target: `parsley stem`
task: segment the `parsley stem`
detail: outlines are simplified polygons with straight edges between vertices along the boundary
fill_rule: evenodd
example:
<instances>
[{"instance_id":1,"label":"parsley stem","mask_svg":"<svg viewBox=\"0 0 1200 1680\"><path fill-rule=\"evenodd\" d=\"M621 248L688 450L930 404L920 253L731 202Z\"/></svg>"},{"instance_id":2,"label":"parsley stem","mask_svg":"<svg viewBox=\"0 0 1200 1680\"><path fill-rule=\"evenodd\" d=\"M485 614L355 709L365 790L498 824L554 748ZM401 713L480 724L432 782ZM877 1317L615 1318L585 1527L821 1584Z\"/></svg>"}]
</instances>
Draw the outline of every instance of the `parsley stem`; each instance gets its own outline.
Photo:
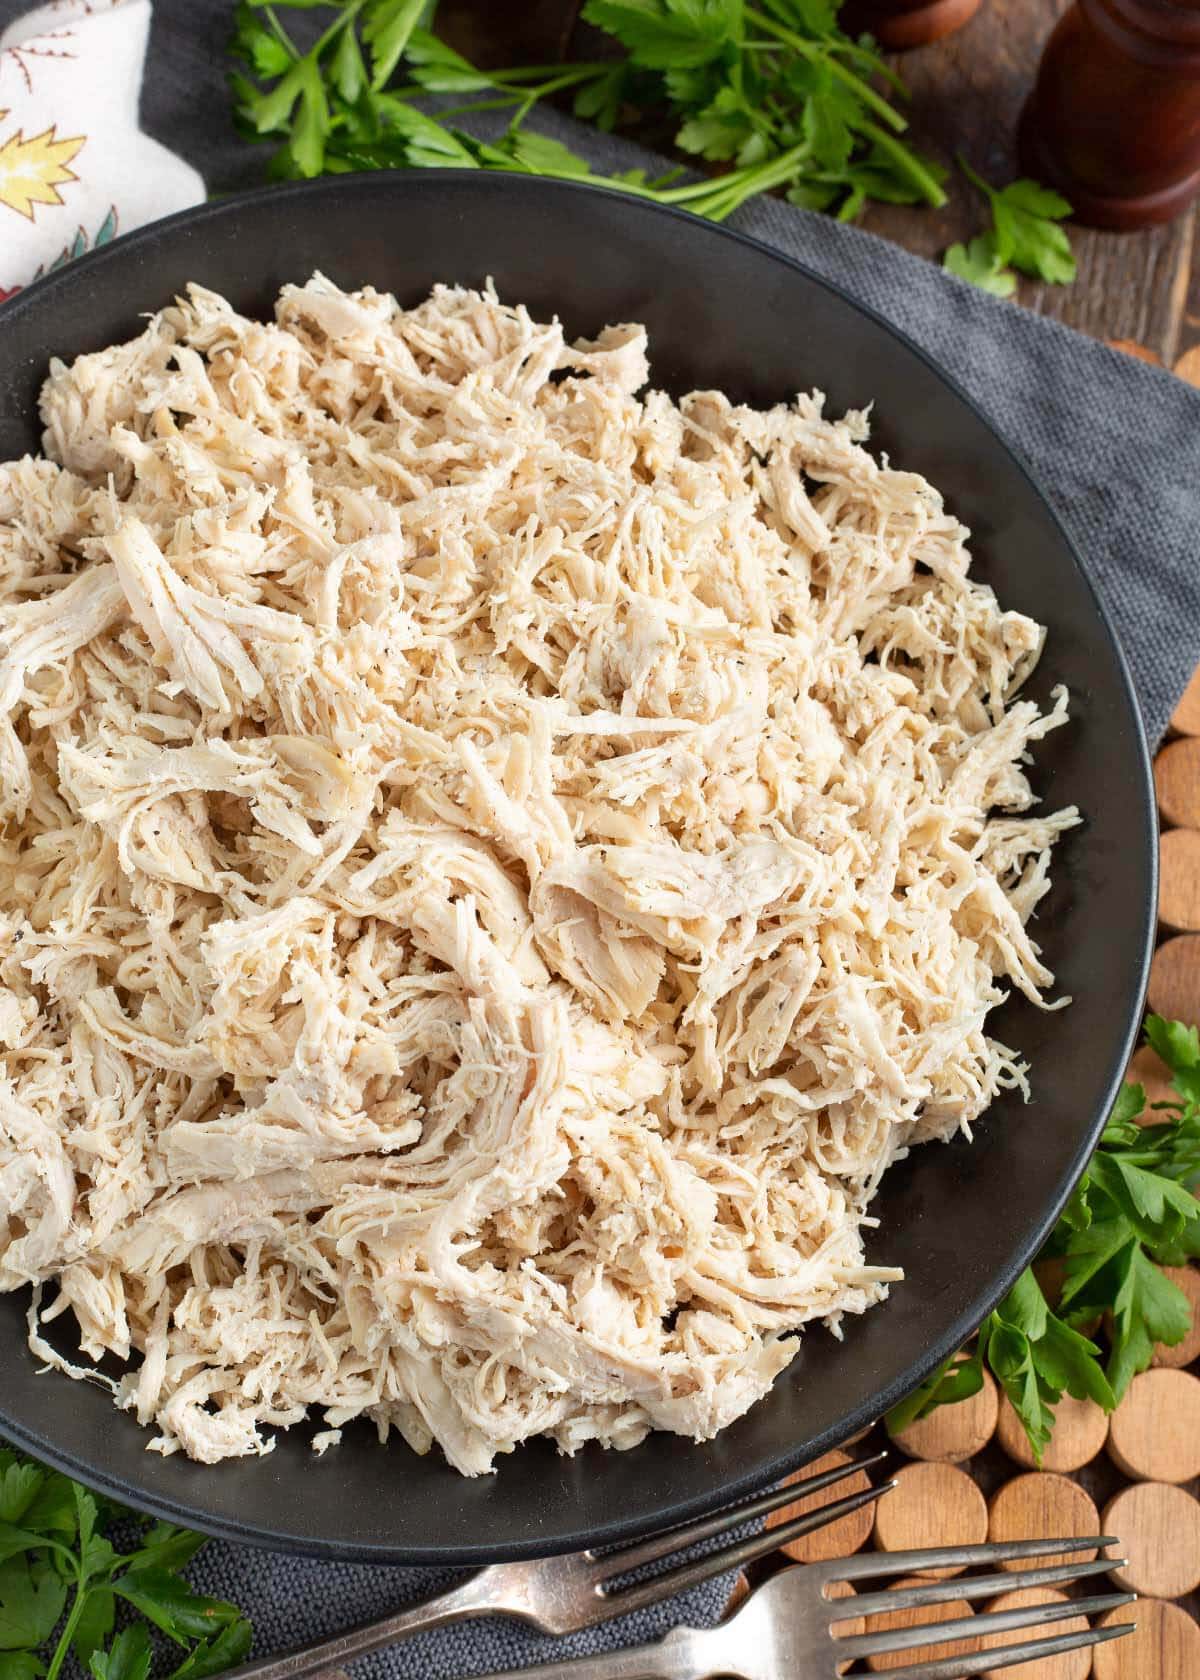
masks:
<instances>
[{"instance_id":1,"label":"parsley stem","mask_svg":"<svg viewBox=\"0 0 1200 1680\"><path fill-rule=\"evenodd\" d=\"M771 34L806 59L820 58L831 74L853 90L861 101L872 109L896 132L904 132L907 122L894 107L859 77L840 63L829 51L825 44L809 41L782 26L770 17L752 7L746 7L744 14L746 20Z\"/></svg>"},{"instance_id":2,"label":"parsley stem","mask_svg":"<svg viewBox=\"0 0 1200 1680\"><path fill-rule=\"evenodd\" d=\"M80 1571L76 1577L75 1593L71 1608L45 1674L45 1680L56 1680L64 1663L90 1591L90 1584L86 1581L81 1562Z\"/></svg>"},{"instance_id":3,"label":"parsley stem","mask_svg":"<svg viewBox=\"0 0 1200 1680\"><path fill-rule=\"evenodd\" d=\"M997 195L993 188L973 170L961 153L956 153L956 161L961 171L972 185L992 203L994 204Z\"/></svg>"},{"instance_id":4,"label":"parsley stem","mask_svg":"<svg viewBox=\"0 0 1200 1680\"><path fill-rule=\"evenodd\" d=\"M520 102L512 121L512 127L518 127L525 119L533 105L541 99L570 86L576 85L582 78L572 69L568 69L550 80L526 90L520 95Z\"/></svg>"},{"instance_id":5,"label":"parsley stem","mask_svg":"<svg viewBox=\"0 0 1200 1680\"><path fill-rule=\"evenodd\" d=\"M321 35L310 50L308 56L317 61L325 48L341 31L352 26L365 0L343 0L344 9Z\"/></svg>"},{"instance_id":6,"label":"parsley stem","mask_svg":"<svg viewBox=\"0 0 1200 1680\"><path fill-rule=\"evenodd\" d=\"M909 148L899 143L890 135L866 118L859 118L854 125L861 132L871 138L879 148L891 158L897 169L909 179L931 206L938 209L947 202L947 196L937 181Z\"/></svg>"},{"instance_id":7,"label":"parsley stem","mask_svg":"<svg viewBox=\"0 0 1200 1680\"><path fill-rule=\"evenodd\" d=\"M694 183L654 195L660 202L677 205L717 221L722 221L750 197L783 183L793 177L810 152L808 144L802 143L761 164L734 171L725 176Z\"/></svg>"},{"instance_id":8,"label":"parsley stem","mask_svg":"<svg viewBox=\"0 0 1200 1680\"><path fill-rule=\"evenodd\" d=\"M511 82L519 83L543 76L557 76L567 69L579 80L594 78L612 71L615 64L596 61L573 61L569 65L553 64L514 67L486 72L490 80L501 85Z\"/></svg>"},{"instance_id":9,"label":"parsley stem","mask_svg":"<svg viewBox=\"0 0 1200 1680\"><path fill-rule=\"evenodd\" d=\"M267 6L264 14L268 21L269 26L278 41L295 59L299 59L302 55L279 19L273 7Z\"/></svg>"}]
</instances>

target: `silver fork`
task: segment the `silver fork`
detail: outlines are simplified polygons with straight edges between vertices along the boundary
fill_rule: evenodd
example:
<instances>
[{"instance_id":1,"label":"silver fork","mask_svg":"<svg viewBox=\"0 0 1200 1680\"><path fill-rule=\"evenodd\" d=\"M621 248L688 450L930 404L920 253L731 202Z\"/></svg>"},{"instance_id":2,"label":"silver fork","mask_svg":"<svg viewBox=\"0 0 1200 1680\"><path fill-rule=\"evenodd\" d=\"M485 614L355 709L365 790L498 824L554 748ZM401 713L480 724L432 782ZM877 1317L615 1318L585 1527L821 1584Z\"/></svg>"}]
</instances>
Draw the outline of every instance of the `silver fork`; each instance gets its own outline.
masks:
<instances>
[{"instance_id":1,"label":"silver fork","mask_svg":"<svg viewBox=\"0 0 1200 1680\"><path fill-rule=\"evenodd\" d=\"M954 1600L984 1598L1019 1589L1072 1581L1120 1566L1114 1558L935 1581L832 1600L824 1595L831 1584L934 1568L990 1565L1115 1544L1111 1536L1045 1540L868 1554L784 1569L754 1591L728 1620L709 1630L678 1627L656 1644L492 1674L486 1680L708 1680L717 1675L743 1680L831 1680L861 1660L952 1641L1045 1626L1081 1615L1099 1614L1132 1602L1135 1593L1113 1593L874 1632L836 1634L837 1624L890 1611L925 1608ZM1132 1631L1131 1624L1026 1640L970 1655L948 1655L890 1670L886 1680L955 1680L1105 1642Z\"/></svg>"},{"instance_id":2,"label":"silver fork","mask_svg":"<svg viewBox=\"0 0 1200 1680\"><path fill-rule=\"evenodd\" d=\"M881 1452L778 1488L747 1503L727 1507L710 1517L601 1554L590 1550L548 1558L490 1565L464 1579L444 1593L338 1635L271 1658L252 1661L227 1672L222 1680L302 1680L418 1633L467 1619L497 1614L523 1621L544 1633L561 1636L643 1608L726 1571L740 1568L785 1544L836 1521L875 1500L895 1484L890 1481L844 1497L764 1531L692 1559L676 1559L676 1555L698 1543L718 1536L882 1463L889 1455ZM648 1579L626 1584L621 1578L651 1562L668 1565Z\"/></svg>"}]
</instances>

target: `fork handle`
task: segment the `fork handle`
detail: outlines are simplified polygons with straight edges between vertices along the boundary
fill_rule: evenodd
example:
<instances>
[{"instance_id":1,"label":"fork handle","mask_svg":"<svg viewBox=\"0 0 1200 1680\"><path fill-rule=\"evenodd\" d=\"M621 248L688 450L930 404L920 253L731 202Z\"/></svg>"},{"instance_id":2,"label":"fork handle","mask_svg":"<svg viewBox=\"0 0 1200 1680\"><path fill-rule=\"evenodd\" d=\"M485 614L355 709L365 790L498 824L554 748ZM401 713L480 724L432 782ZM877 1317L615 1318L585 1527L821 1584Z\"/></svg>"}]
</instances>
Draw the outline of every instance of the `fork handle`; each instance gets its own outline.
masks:
<instances>
[{"instance_id":1,"label":"fork handle","mask_svg":"<svg viewBox=\"0 0 1200 1680\"><path fill-rule=\"evenodd\" d=\"M302 1646L275 1657L250 1661L226 1672L221 1680L303 1680L414 1635L468 1618L504 1612L510 1608L499 1589L493 1569L486 1568L462 1580L443 1593L321 1641Z\"/></svg>"},{"instance_id":2,"label":"fork handle","mask_svg":"<svg viewBox=\"0 0 1200 1680\"><path fill-rule=\"evenodd\" d=\"M737 1675L742 1672L721 1636L725 1629L702 1630L678 1626L660 1641L653 1644L498 1672L487 1676L485 1680L707 1680L715 1673Z\"/></svg>"}]
</instances>

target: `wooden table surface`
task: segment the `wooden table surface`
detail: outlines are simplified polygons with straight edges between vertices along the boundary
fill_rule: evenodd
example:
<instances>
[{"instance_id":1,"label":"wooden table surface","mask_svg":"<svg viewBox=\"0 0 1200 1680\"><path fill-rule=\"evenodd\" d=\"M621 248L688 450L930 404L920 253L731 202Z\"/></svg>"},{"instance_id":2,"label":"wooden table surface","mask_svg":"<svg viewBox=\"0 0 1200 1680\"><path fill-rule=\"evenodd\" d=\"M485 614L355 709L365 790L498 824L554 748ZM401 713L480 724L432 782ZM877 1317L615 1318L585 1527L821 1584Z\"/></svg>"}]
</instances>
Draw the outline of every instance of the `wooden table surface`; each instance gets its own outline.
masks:
<instances>
[{"instance_id":1,"label":"wooden table surface","mask_svg":"<svg viewBox=\"0 0 1200 1680\"><path fill-rule=\"evenodd\" d=\"M910 90L911 139L949 165L958 151L985 177L1001 185L1020 174L1014 147L1016 120L1048 33L1070 0L985 0L975 18L955 36L894 59ZM1170 368L1184 351L1200 344L1200 264L1192 264L1197 212L1194 207L1166 226L1130 235L1071 229L1080 273L1073 285L1058 288L1022 280L1021 303L1101 339L1130 341L1147 348ZM438 27L470 56L493 65L595 55L595 38L577 20L581 0L521 0L520 4L496 5L493 0L442 0ZM868 208L860 225L936 260L949 244L969 238L986 226L983 204L956 170L947 185L951 200L943 210L875 205Z\"/></svg>"}]
</instances>

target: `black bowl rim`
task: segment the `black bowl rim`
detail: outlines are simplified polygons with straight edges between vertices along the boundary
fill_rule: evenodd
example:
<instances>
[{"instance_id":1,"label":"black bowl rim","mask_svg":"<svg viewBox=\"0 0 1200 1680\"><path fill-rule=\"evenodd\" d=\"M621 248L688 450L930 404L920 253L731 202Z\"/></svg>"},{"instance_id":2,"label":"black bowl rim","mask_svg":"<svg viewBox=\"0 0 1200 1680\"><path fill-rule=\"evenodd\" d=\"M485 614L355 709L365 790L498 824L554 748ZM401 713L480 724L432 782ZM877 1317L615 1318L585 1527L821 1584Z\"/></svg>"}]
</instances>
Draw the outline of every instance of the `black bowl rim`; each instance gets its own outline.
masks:
<instances>
[{"instance_id":1,"label":"black bowl rim","mask_svg":"<svg viewBox=\"0 0 1200 1680\"><path fill-rule=\"evenodd\" d=\"M929 369L971 413L1033 491L1088 592L1108 645L1130 721L1140 780L1143 844L1139 860L1144 934L1129 988L1136 1005L1125 1022L1104 1101L1082 1134L1068 1170L1049 1191L1041 1218L1024 1228L1010 1258L964 1311L913 1360L905 1374L798 1450L782 1453L768 1464L663 1507L655 1528L670 1528L756 1492L871 1425L968 1340L1043 1245L1091 1157L1120 1088L1124 1070L1136 1045L1145 1004L1155 935L1159 866L1152 763L1144 723L1126 657L1107 611L1071 537L1033 473L967 390L909 335L844 288L768 242L718 223L707 223L708 234L759 252L833 295L878 326ZM422 1565L473 1565L546 1555L536 1540L463 1548L424 1548L321 1540L319 1536L281 1531L246 1517L232 1520L199 1511L185 1502L154 1493L57 1448L26 1425L7 1416L0 1391L0 1429L13 1444L100 1493L152 1515L228 1541L338 1561ZM212 199L141 227L37 279L0 307L0 328L62 289L87 283L89 274L114 261L120 264L176 229L252 212L257 205L288 199L301 202L354 193L365 197L411 184L479 185L478 169L436 169L344 175L258 188ZM500 192L516 185L552 196L625 197L631 211L695 226L700 217L595 182L496 172L491 181ZM647 1531L645 1522L619 1518L555 1537L561 1552L630 1540Z\"/></svg>"}]
</instances>

